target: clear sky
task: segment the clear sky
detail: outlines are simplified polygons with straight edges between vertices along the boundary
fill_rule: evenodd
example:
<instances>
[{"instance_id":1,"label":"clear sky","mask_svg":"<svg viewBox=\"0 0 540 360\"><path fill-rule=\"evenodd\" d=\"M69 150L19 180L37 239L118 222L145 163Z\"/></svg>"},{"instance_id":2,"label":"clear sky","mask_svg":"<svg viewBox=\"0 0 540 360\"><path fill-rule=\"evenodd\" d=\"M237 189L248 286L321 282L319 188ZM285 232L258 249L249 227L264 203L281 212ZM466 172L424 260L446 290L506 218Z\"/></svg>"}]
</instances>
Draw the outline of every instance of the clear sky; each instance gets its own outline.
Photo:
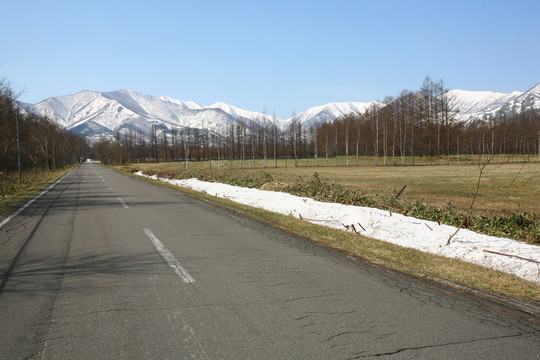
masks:
<instances>
[{"instance_id":1,"label":"clear sky","mask_svg":"<svg viewBox=\"0 0 540 360\"><path fill-rule=\"evenodd\" d=\"M347 1L279 1L132 0L126 1L76 0L58 1L0 0L0 77L10 81L15 91L23 91L18 100L35 103L50 97L70 94L85 90L110 91L125 88L156 96L165 96L206 105L221 101L241 108L286 118L312 107L332 102L381 100L387 95L397 96L404 89L417 90L427 75L436 80L442 79L449 89L482 90L506 92L527 90L540 82L540 0L430 1L365 0Z\"/></svg>"}]
</instances>

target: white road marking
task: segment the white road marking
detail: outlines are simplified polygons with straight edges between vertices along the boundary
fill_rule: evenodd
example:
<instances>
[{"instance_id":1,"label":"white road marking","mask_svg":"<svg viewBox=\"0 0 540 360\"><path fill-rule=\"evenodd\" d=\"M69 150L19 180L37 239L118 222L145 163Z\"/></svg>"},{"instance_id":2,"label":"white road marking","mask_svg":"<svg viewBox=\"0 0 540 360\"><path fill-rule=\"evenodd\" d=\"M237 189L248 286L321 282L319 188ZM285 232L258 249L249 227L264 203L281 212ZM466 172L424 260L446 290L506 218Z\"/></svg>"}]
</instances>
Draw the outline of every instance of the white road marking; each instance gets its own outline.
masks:
<instances>
[{"instance_id":1,"label":"white road marking","mask_svg":"<svg viewBox=\"0 0 540 360\"><path fill-rule=\"evenodd\" d=\"M122 198L118 197L117 199L118 199L125 209L129 209L129 206L124 202Z\"/></svg>"},{"instance_id":2,"label":"white road marking","mask_svg":"<svg viewBox=\"0 0 540 360\"><path fill-rule=\"evenodd\" d=\"M102 182L106 182L105 181L102 177L101 174L98 173L95 169L93 165L92 164L91 168L93 171L98 177L99 178L100 178Z\"/></svg>"},{"instance_id":3,"label":"white road marking","mask_svg":"<svg viewBox=\"0 0 540 360\"><path fill-rule=\"evenodd\" d=\"M194 283L195 280L186 270L180 263L164 246L160 241L149 229L145 228L143 230L153 243L154 247L157 252L167 265L173 269L183 282L188 283Z\"/></svg>"},{"instance_id":4,"label":"white road marking","mask_svg":"<svg viewBox=\"0 0 540 360\"><path fill-rule=\"evenodd\" d=\"M93 165L92 164L91 168L96 175L103 181L104 181L101 176L95 169Z\"/></svg>"},{"instance_id":5,"label":"white road marking","mask_svg":"<svg viewBox=\"0 0 540 360\"><path fill-rule=\"evenodd\" d=\"M74 169L60 179L38 195L30 200L21 207L18 209L11 215L5 219L0 223L0 229L10 221L24 210L36 200L46 193L74 171L76 169Z\"/></svg>"}]
</instances>

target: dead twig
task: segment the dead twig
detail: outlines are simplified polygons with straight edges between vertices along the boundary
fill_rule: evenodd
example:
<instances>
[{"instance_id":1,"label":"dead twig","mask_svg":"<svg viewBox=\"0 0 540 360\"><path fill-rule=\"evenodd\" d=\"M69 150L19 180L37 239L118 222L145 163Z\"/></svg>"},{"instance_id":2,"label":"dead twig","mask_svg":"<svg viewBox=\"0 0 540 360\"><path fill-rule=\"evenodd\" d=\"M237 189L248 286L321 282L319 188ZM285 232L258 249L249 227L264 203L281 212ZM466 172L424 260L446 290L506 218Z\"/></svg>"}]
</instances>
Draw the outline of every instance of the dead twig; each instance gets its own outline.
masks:
<instances>
[{"instance_id":1,"label":"dead twig","mask_svg":"<svg viewBox=\"0 0 540 360\"><path fill-rule=\"evenodd\" d=\"M459 226L453 234L449 237L447 242L446 245L450 244L451 240L459 231L464 225L468 216L469 218L478 195L482 176L486 167L490 161L492 157L490 156L482 165L480 168L479 174L476 187L475 193L472 200L469 208L467 212Z\"/></svg>"},{"instance_id":2,"label":"dead twig","mask_svg":"<svg viewBox=\"0 0 540 360\"><path fill-rule=\"evenodd\" d=\"M517 178L521 173L525 165L525 163L524 161L520 169L515 176L510 184L507 188L504 194L505 195L506 195L511 187L514 183Z\"/></svg>"},{"instance_id":3,"label":"dead twig","mask_svg":"<svg viewBox=\"0 0 540 360\"><path fill-rule=\"evenodd\" d=\"M406 185L404 185L400 192L397 195L392 201L389 206L392 206L397 199L398 199L405 189L406 187Z\"/></svg>"},{"instance_id":4,"label":"dead twig","mask_svg":"<svg viewBox=\"0 0 540 360\"><path fill-rule=\"evenodd\" d=\"M532 259L523 257L516 255L503 253L489 250L484 249L483 251L489 253L505 256L510 257L512 257L528 261L538 263L536 264L540 264L540 261L539 261Z\"/></svg>"},{"instance_id":5,"label":"dead twig","mask_svg":"<svg viewBox=\"0 0 540 360\"><path fill-rule=\"evenodd\" d=\"M520 189L521 189L527 185L530 181L533 178L540 172L540 168L539 170L534 173L536 174L534 174L522 185L521 185Z\"/></svg>"},{"instance_id":6,"label":"dead twig","mask_svg":"<svg viewBox=\"0 0 540 360\"><path fill-rule=\"evenodd\" d=\"M358 234L358 233L354 225L355 224L347 225L346 225L342 223L342 224L347 230L351 229L351 231L357 234Z\"/></svg>"}]
</instances>

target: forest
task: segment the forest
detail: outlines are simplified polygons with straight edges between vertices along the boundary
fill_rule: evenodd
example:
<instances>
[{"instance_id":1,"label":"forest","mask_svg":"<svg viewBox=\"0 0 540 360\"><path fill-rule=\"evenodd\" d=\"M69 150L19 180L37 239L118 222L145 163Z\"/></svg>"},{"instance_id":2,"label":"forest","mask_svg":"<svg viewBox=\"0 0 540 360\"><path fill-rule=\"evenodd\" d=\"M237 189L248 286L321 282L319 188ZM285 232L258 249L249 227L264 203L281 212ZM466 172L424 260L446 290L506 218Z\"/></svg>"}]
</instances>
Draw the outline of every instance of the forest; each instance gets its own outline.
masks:
<instances>
[{"instance_id":1,"label":"forest","mask_svg":"<svg viewBox=\"0 0 540 360\"><path fill-rule=\"evenodd\" d=\"M0 176L8 177L19 172L19 184L21 180L21 173L28 173L49 172L65 166L79 162L89 153L89 146L84 138L61 128L52 118L28 113L20 109L16 101L18 95L13 92L11 84L6 79L0 79Z\"/></svg>"},{"instance_id":2,"label":"forest","mask_svg":"<svg viewBox=\"0 0 540 360\"><path fill-rule=\"evenodd\" d=\"M170 129L153 125L150 134L131 130L123 134L117 133L115 140L102 139L94 145L94 156L105 163L186 161L186 167L189 161L213 160L224 161L240 160L241 167L254 167L255 160L263 160L264 167L278 166L277 159L290 159L292 166L300 166L299 161L313 159L316 165L328 165L331 158L340 159L340 165L360 165L360 159L370 158L371 163L377 165L414 165L420 159L429 158L432 164L449 163L451 158L464 159L483 158L483 155L508 155L508 159L527 160L540 159L540 110L530 110L512 115L501 113L479 119L471 119L465 122L456 120L455 99L449 96L442 80L434 81L428 76L417 91L404 90L397 97L387 96L382 102L373 104L364 114L352 114L318 124L307 125L296 121L295 117L283 128L278 125L275 117L269 117L261 122L252 121L230 124L225 134L218 134L207 129L186 128Z\"/></svg>"}]
</instances>

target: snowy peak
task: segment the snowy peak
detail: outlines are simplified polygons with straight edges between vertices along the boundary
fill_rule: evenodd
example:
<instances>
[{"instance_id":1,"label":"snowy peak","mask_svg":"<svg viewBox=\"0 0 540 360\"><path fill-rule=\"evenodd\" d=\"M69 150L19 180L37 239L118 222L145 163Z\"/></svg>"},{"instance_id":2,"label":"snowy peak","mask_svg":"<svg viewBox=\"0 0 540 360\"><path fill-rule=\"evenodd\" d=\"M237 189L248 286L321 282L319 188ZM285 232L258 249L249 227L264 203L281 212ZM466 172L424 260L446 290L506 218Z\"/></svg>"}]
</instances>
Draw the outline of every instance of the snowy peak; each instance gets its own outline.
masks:
<instances>
[{"instance_id":1,"label":"snowy peak","mask_svg":"<svg viewBox=\"0 0 540 360\"><path fill-rule=\"evenodd\" d=\"M540 83L539 83L527 91L526 94L534 94L540 96Z\"/></svg>"},{"instance_id":2,"label":"snowy peak","mask_svg":"<svg viewBox=\"0 0 540 360\"><path fill-rule=\"evenodd\" d=\"M513 98L508 100L506 103L501 105L500 111L515 114L533 109L540 110L540 83L524 93L521 94Z\"/></svg>"},{"instance_id":3,"label":"snowy peak","mask_svg":"<svg viewBox=\"0 0 540 360\"><path fill-rule=\"evenodd\" d=\"M102 136L111 137L118 131L141 130L147 134L153 125L169 128L205 128L218 132L225 128L230 123L239 120L219 109L208 109L194 102L186 102L164 97L156 97L139 93L126 89L121 89L116 91L106 92L83 91L76 94L51 98L34 105L26 104L20 104L28 111L46 115L57 121L62 126L67 129L96 139Z\"/></svg>"},{"instance_id":4,"label":"snowy peak","mask_svg":"<svg viewBox=\"0 0 540 360\"><path fill-rule=\"evenodd\" d=\"M219 109L231 115L232 116L242 118L246 120L252 120L260 122L265 122L273 120L273 116L270 116L263 113L246 110L237 107L221 102L217 102L207 107L207 108L214 109ZM279 119L276 119L279 124L283 121Z\"/></svg>"},{"instance_id":5,"label":"snowy peak","mask_svg":"<svg viewBox=\"0 0 540 360\"><path fill-rule=\"evenodd\" d=\"M448 92L449 97L454 100L461 116L470 116L492 110L494 107L498 107L508 99L520 95L522 92L513 92L509 94L497 92L483 91L452 90Z\"/></svg>"},{"instance_id":6,"label":"snowy peak","mask_svg":"<svg viewBox=\"0 0 540 360\"><path fill-rule=\"evenodd\" d=\"M509 93L505 93L484 91L475 91L453 90L448 93L455 104L458 111L459 111L458 118L464 120L478 118L482 118L489 115L494 115L498 113L515 114L532 109L540 109L540 83L529 90L525 92L514 91Z\"/></svg>"},{"instance_id":7,"label":"snowy peak","mask_svg":"<svg viewBox=\"0 0 540 360\"><path fill-rule=\"evenodd\" d=\"M194 101L191 101L185 102L181 100L175 99L165 96L162 96L158 98L163 101L182 106L189 109L198 110L204 109L204 107Z\"/></svg>"},{"instance_id":8,"label":"snowy peak","mask_svg":"<svg viewBox=\"0 0 540 360\"><path fill-rule=\"evenodd\" d=\"M336 102L330 103L320 106L313 107L287 120L286 125L291 123L293 120L309 126L326 122L327 121L332 121L337 118L351 114L363 114L373 104L377 102L367 102L369 103L359 102Z\"/></svg>"}]
</instances>

